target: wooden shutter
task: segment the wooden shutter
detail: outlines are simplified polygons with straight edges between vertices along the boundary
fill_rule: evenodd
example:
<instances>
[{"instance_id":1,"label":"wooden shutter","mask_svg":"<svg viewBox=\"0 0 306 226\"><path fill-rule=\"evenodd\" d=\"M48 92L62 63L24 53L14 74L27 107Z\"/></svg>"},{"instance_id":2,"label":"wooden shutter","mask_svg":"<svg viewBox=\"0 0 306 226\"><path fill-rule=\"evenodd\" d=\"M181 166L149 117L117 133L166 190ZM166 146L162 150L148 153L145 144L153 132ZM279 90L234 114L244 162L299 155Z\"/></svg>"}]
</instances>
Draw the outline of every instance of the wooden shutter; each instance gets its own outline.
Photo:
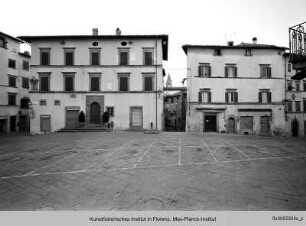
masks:
<instances>
[{"instance_id":1,"label":"wooden shutter","mask_svg":"<svg viewBox=\"0 0 306 226\"><path fill-rule=\"evenodd\" d=\"M120 77L120 91L128 91L128 77Z\"/></svg>"},{"instance_id":2,"label":"wooden shutter","mask_svg":"<svg viewBox=\"0 0 306 226\"><path fill-rule=\"evenodd\" d=\"M73 65L73 52L66 52L65 55L65 61L66 65L69 65L67 66L72 65Z\"/></svg>"},{"instance_id":3,"label":"wooden shutter","mask_svg":"<svg viewBox=\"0 0 306 226\"><path fill-rule=\"evenodd\" d=\"M225 77L228 78L228 67L225 67Z\"/></svg>"},{"instance_id":4,"label":"wooden shutter","mask_svg":"<svg viewBox=\"0 0 306 226\"><path fill-rule=\"evenodd\" d=\"M73 91L73 77L72 77L69 76L65 77L65 91Z\"/></svg>"},{"instance_id":5,"label":"wooden shutter","mask_svg":"<svg viewBox=\"0 0 306 226\"><path fill-rule=\"evenodd\" d=\"M146 51L145 54L145 65L153 65L153 59L152 54L153 56L152 52Z\"/></svg>"},{"instance_id":6,"label":"wooden shutter","mask_svg":"<svg viewBox=\"0 0 306 226\"><path fill-rule=\"evenodd\" d=\"M49 91L49 77L45 76L47 77L41 77L40 82L40 91Z\"/></svg>"},{"instance_id":7,"label":"wooden shutter","mask_svg":"<svg viewBox=\"0 0 306 226\"><path fill-rule=\"evenodd\" d=\"M91 65L99 65L99 60L100 62L99 55L101 53L97 52L92 52L91 55L91 61L92 59Z\"/></svg>"},{"instance_id":8,"label":"wooden shutter","mask_svg":"<svg viewBox=\"0 0 306 226\"><path fill-rule=\"evenodd\" d=\"M208 103L211 103L211 92L206 93L208 94Z\"/></svg>"},{"instance_id":9,"label":"wooden shutter","mask_svg":"<svg viewBox=\"0 0 306 226\"><path fill-rule=\"evenodd\" d=\"M145 82L144 86L144 90L147 91L153 91L153 84L152 79L153 81L152 77L145 77L144 84Z\"/></svg>"},{"instance_id":10,"label":"wooden shutter","mask_svg":"<svg viewBox=\"0 0 306 226\"><path fill-rule=\"evenodd\" d=\"M200 64L198 67L198 76L201 77L202 77L202 66Z\"/></svg>"},{"instance_id":11,"label":"wooden shutter","mask_svg":"<svg viewBox=\"0 0 306 226\"><path fill-rule=\"evenodd\" d=\"M210 79L211 75L211 66L207 66L208 70L208 76Z\"/></svg>"},{"instance_id":12,"label":"wooden shutter","mask_svg":"<svg viewBox=\"0 0 306 226\"><path fill-rule=\"evenodd\" d=\"M99 91L100 90L100 86L99 88L100 85L99 82L100 84L100 80L99 77L91 77L91 91Z\"/></svg>"},{"instance_id":13,"label":"wooden shutter","mask_svg":"<svg viewBox=\"0 0 306 226\"><path fill-rule=\"evenodd\" d=\"M237 103L238 103L238 93L236 92L234 92L234 102Z\"/></svg>"},{"instance_id":14,"label":"wooden shutter","mask_svg":"<svg viewBox=\"0 0 306 226\"><path fill-rule=\"evenodd\" d=\"M261 78L264 77L264 70L263 66L260 66L260 76Z\"/></svg>"},{"instance_id":15,"label":"wooden shutter","mask_svg":"<svg viewBox=\"0 0 306 226\"><path fill-rule=\"evenodd\" d=\"M267 78L271 78L271 67L267 67Z\"/></svg>"},{"instance_id":16,"label":"wooden shutter","mask_svg":"<svg viewBox=\"0 0 306 226\"><path fill-rule=\"evenodd\" d=\"M230 93L226 92L225 93L225 102L228 103L229 101L228 94Z\"/></svg>"},{"instance_id":17,"label":"wooden shutter","mask_svg":"<svg viewBox=\"0 0 306 226\"><path fill-rule=\"evenodd\" d=\"M271 96L271 92L267 92L267 102L270 103L271 103L271 99L272 101Z\"/></svg>"},{"instance_id":18,"label":"wooden shutter","mask_svg":"<svg viewBox=\"0 0 306 226\"><path fill-rule=\"evenodd\" d=\"M234 67L234 77L237 77L237 67Z\"/></svg>"},{"instance_id":19,"label":"wooden shutter","mask_svg":"<svg viewBox=\"0 0 306 226\"><path fill-rule=\"evenodd\" d=\"M120 52L120 65L128 65L128 52Z\"/></svg>"},{"instance_id":20,"label":"wooden shutter","mask_svg":"<svg viewBox=\"0 0 306 226\"><path fill-rule=\"evenodd\" d=\"M202 92L198 92L198 100L201 104L202 100Z\"/></svg>"},{"instance_id":21,"label":"wooden shutter","mask_svg":"<svg viewBox=\"0 0 306 226\"><path fill-rule=\"evenodd\" d=\"M42 52L41 55L41 65L49 65L49 52Z\"/></svg>"},{"instance_id":22,"label":"wooden shutter","mask_svg":"<svg viewBox=\"0 0 306 226\"><path fill-rule=\"evenodd\" d=\"M258 95L259 103L262 103L262 92L259 92Z\"/></svg>"}]
</instances>

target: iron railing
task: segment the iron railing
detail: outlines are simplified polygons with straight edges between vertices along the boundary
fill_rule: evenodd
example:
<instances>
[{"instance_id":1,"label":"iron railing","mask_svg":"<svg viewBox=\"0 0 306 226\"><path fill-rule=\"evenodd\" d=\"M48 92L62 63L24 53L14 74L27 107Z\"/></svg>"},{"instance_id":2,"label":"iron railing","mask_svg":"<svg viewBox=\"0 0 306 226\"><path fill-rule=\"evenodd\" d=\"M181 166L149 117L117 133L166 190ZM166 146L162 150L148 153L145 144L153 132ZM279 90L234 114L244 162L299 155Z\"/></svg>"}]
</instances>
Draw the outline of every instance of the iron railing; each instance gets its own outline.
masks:
<instances>
[{"instance_id":1,"label":"iron railing","mask_svg":"<svg viewBox=\"0 0 306 226\"><path fill-rule=\"evenodd\" d=\"M300 59L304 59L306 56L306 32L305 34L306 28L305 29L306 24L306 21L302 23L289 28L289 45L290 51L291 61L295 61Z\"/></svg>"}]
</instances>

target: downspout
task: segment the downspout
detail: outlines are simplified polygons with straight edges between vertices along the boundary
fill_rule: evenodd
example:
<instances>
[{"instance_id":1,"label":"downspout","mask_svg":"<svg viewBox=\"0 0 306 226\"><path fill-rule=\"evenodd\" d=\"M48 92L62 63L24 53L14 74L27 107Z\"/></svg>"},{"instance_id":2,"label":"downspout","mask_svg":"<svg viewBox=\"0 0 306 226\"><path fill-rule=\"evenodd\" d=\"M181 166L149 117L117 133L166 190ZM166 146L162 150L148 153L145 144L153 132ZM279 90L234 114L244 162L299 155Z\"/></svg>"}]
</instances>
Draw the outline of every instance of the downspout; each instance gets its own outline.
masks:
<instances>
[{"instance_id":1,"label":"downspout","mask_svg":"<svg viewBox=\"0 0 306 226\"><path fill-rule=\"evenodd\" d=\"M157 73L157 36L155 36L155 76L156 80L155 78L156 82L155 80L156 88L155 94L156 100L156 131L157 129L158 118L157 115L158 114L157 107L158 107L157 100L158 102L157 97L157 91L158 93L157 89L158 85L157 81L158 83L157 76L158 78Z\"/></svg>"}]
</instances>

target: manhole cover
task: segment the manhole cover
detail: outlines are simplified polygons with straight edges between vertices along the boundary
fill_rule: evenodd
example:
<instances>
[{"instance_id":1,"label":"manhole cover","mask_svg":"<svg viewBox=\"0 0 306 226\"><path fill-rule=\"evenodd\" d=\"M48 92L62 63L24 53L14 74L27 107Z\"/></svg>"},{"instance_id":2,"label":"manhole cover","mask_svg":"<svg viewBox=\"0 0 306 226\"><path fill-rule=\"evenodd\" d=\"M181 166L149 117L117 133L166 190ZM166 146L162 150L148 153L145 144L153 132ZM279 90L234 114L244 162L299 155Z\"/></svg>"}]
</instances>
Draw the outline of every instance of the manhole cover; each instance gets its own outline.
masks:
<instances>
[{"instance_id":1,"label":"manhole cover","mask_svg":"<svg viewBox=\"0 0 306 226\"><path fill-rule=\"evenodd\" d=\"M147 199L143 201L143 205L145 209L155 210L159 209L163 209L163 202L160 200L156 198L150 198L148 199Z\"/></svg>"}]
</instances>

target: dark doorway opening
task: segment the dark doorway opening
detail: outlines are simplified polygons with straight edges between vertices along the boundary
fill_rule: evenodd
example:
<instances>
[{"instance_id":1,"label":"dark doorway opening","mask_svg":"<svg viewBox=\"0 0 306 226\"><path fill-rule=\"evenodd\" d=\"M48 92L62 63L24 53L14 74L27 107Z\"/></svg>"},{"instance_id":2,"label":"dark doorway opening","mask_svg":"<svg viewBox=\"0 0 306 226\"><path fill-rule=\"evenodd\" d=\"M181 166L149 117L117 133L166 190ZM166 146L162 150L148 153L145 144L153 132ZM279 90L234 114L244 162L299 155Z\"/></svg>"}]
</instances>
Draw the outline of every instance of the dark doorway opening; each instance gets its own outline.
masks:
<instances>
[{"instance_id":1,"label":"dark doorway opening","mask_svg":"<svg viewBox=\"0 0 306 226\"><path fill-rule=\"evenodd\" d=\"M292 134L292 136L297 137L298 135L299 128L299 124L297 120L293 120L291 124Z\"/></svg>"},{"instance_id":2,"label":"dark doorway opening","mask_svg":"<svg viewBox=\"0 0 306 226\"><path fill-rule=\"evenodd\" d=\"M204 132L217 132L217 125L216 121L217 123L216 117L217 119L216 115L205 115L204 118Z\"/></svg>"},{"instance_id":3,"label":"dark doorway opening","mask_svg":"<svg viewBox=\"0 0 306 226\"><path fill-rule=\"evenodd\" d=\"M15 132L16 130L16 116L10 116L10 132Z\"/></svg>"},{"instance_id":4,"label":"dark doorway opening","mask_svg":"<svg viewBox=\"0 0 306 226\"><path fill-rule=\"evenodd\" d=\"M236 129L235 128L235 119L231 117L230 119L229 117L228 124L228 128L227 132L230 133L235 133Z\"/></svg>"}]
</instances>

